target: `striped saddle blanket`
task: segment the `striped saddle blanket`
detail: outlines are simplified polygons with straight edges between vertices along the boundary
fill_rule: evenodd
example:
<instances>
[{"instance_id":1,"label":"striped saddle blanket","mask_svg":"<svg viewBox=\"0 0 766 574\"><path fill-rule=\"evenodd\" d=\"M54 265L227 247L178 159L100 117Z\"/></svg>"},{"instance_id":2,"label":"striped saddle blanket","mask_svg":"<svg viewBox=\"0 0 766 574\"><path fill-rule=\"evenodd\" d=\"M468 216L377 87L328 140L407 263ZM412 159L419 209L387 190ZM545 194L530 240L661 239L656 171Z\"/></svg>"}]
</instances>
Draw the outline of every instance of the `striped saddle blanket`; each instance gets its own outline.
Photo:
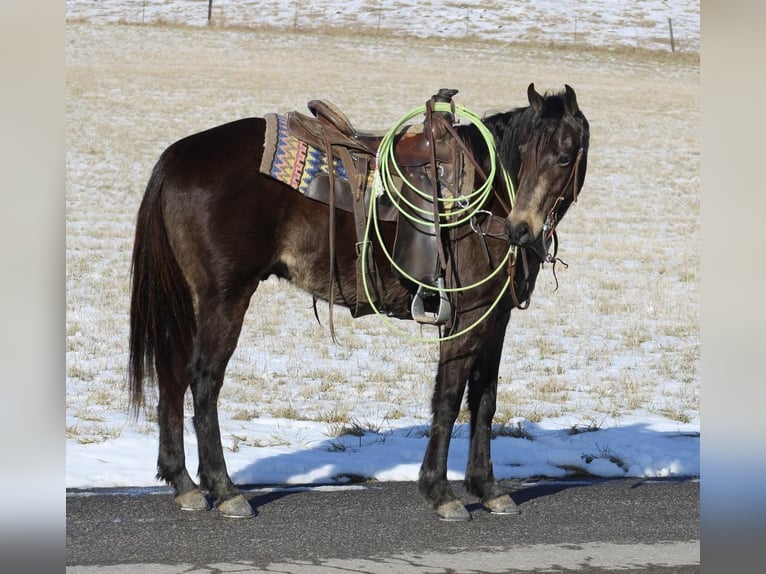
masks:
<instances>
[{"instance_id":1,"label":"striped saddle blanket","mask_svg":"<svg viewBox=\"0 0 766 574\"><path fill-rule=\"evenodd\" d=\"M275 114L267 114L263 117L266 121L266 133L263 156L260 167L261 172L287 185L305 195L312 180L321 175L328 175L330 169L327 152L297 138L288 128L287 115ZM332 167L334 178L348 181L350 178L340 158L334 155ZM375 176L375 169L369 169L367 176L367 185L371 186Z\"/></svg>"}]
</instances>

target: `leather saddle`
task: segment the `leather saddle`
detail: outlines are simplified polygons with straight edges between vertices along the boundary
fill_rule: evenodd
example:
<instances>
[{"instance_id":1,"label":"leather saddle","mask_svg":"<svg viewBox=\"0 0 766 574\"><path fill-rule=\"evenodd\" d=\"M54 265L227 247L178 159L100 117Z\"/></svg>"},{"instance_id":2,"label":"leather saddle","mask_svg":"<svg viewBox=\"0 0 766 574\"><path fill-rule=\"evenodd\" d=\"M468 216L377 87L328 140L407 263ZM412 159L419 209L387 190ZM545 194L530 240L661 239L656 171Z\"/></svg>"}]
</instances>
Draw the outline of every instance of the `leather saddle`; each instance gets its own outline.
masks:
<instances>
[{"instance_id":1,"label":"leather saddle","mask_svg":"<svg viewBox=\"0 0 766 574\"><path fill-rule=\"evenodd\" d=\"M320 100L312 100L307 104L312 117L296 111L287 113L287 128L296 138L324 152L331 167L338 158L347 177L341 177L337 173L317 175L309 184L305 195L330 206L331 234L334 234L334 210L339 209L355 214L357 254L366 239L365 234L370 201L377 201L376 210L378 219L396 223L397 230L393 253L394 262L406 273L399 275L413 296L410 314L416 322L439 325L447 321L451 315L449 299L444 291L444 273L446 265L437 213L429 220L414 222L407 217L399 217L402 202L397 209L385 195L375 197L370 182L377 167L377 154L383 135L356 130L342 111L332 103ZM462 160L454 139L432 120L428 112L423 124L404 128L394 139L394 156L403 176L411 185L433 199L427 200L403 182L396 182L406 199L426 211L433 210L441 185L447 190L457 190L462 173ZM361 283L360 273L366 272L373 281L376 299L382 301L382 289L372 256L368 255L366 270L357 265L357 292ZM427 111L436 102L450 102L458 90L442 89L427 102ZM358 304L351 314L359 316L373 312L369 305ZM432 287L427 289L412 282L413 278ZM453 122L450 113L439 112L448 121ZM334 235L331 239L331 252L334 248Z\"/></svg>"}]
</instances>

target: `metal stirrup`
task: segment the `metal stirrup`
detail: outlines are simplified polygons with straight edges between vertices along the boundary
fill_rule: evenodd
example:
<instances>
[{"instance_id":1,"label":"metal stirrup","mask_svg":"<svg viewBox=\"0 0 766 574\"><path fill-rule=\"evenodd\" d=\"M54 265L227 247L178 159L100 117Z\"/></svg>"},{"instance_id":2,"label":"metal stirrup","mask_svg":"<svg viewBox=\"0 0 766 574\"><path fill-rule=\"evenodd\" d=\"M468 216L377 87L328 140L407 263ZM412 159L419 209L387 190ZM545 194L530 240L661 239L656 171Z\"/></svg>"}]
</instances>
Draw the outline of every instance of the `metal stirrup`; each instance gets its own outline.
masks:
<instances>
[{"instance_id":1,"label":"metal stirrup","mask_svg":"<svg viewBox=\"0 0 766 574\"><path fill-rule=\"evenodd\" d=\"M416 322L423 324L442 325L450 319L452 312L452 307L447 294L444 290L445 286L444 277L439 277L436 282L436 290L439 296L439 306L437 314L427 314L424 307L423 296L425 289L421 284L412 300L411 309L411 315Z\"/></svg>"}]
</instances>

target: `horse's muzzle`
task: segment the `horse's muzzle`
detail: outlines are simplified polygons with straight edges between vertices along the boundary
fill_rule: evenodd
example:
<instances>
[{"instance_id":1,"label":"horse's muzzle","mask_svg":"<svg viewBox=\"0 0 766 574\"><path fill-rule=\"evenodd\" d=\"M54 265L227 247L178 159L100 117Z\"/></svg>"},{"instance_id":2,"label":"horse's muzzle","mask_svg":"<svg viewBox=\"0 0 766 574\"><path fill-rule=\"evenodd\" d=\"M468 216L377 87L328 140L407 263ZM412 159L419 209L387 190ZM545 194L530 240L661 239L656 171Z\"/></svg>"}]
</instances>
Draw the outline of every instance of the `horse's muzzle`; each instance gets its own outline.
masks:
<instances>
[{"instance_id":1,"label":"horse's muzzle","mask_svg":"<svg viewBox=\"0 0 766 574\"><path fill-rule=\"evenodd\" d=\"M546 259L547 249L542 232L535 234L529 225L525 220L515 220L507 219L505 224L506 232L509 242L513 245L524 248L529 248L539 255L542 259Z\"/></svg>"}]
</instances>

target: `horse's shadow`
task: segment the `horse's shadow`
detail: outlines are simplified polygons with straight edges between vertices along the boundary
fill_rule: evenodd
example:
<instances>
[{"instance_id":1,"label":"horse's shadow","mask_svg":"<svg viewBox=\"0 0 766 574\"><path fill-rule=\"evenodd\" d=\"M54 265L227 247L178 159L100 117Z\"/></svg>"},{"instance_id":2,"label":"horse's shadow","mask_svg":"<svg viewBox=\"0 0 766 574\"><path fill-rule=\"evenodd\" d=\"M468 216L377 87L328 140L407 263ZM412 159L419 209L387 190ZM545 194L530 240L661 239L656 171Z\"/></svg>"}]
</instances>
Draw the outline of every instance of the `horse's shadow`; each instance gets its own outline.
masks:
<instances>
[{"instance_id":1,"label":"horse's shadow","mask_svg":"<svg viewBox=\"0 0 766 574\"><path fill-rule=\"evenodd\" d=\"M648 481L667 480L683 480L699 476L692 471L667 478L652 478L632 472L630 463L620 458L621 444L635 455L633 444L647 445L668 461L696 455L698 469L699 433L690 433L659 431L640 423L617 428L599 429L546 429L528 422L521 436L497 436L492 442L495 473L514 501L519 505L572 488L586 487L617 478L635 479L637 488ZM286 496L321 486L339 486L371 483L376 481L403 480L391 477L401 465L409 465L410 480L414 481L427 443L428 425L414 425L380 432L367 431L361 436L343 436L319 441L306 449L259 458L233 474L234 481L248 496L254 509L270 504ZM466 468L469 430L467 425L456 425L448 459L448 476L460 476ZM549 474L540 471L540 464L528 464L524 457L541 458L540 451L549 448L557 453L548 468L559 471ZM450 479L454 490L464 500L469 511L480 508L480 502L463 491L462 479ZM284 482L258 483L258 476L292 475L314 477L304 482L290 478ZM592 468L595 460L603 471L608 462L615 466L615 472L599 474ZM561 460L580 461L580 465L556 463L555 457ZM530 469L528 476L521 469Z\"/></svg>"}]
</instances>

